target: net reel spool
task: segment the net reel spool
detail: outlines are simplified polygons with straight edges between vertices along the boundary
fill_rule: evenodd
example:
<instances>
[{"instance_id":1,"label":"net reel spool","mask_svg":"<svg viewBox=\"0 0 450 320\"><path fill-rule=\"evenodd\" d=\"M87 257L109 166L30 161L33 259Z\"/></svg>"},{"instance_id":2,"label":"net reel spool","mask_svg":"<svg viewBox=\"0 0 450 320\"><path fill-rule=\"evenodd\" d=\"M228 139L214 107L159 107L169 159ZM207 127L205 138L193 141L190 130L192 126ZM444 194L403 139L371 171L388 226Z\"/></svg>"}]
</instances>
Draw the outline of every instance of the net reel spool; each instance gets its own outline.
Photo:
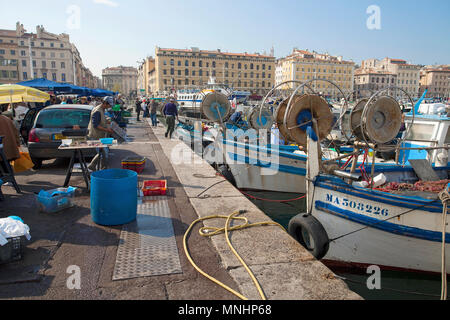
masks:
<instances>
[{"instance_id":1,"label":"net reel spool","mask_svg":"<svg viewBox=\"0 0 450 320\"><path fill-rule=\"evenodd\" d=\"M287 108L290 98L286 98L288 99L283 100L276 110L274 116L275 122L277 126L282 137L287 141L292 141L294 140L290 137L289 132L284 124L284 119ZM295 101L303 95L299 95L295 98L294 102Z\"/></svg>"},{"instance_id":2,"label":"net reel spool","mask_svg":"<svg viewBox=\"0 0 450 320\"><path fill-rule=\"evenodd\" d=\"M365 139L364 138L361 131L361 121L362 113L368 101L368 99L361 99L352 110L350 117L350 126L352 134L358 139L363 141Z\"/></svg>"},{"instance_id":3,"label":"net reel spool","mask_svg":"<svg viewBox=\"0 0 450 320\"><path fill-rule=\"evenodd\" d=\"M367 143L371 143L375 145L382 145L392 141L397 137L400 131L402 123L402 111L398 102L393 98L389 96L380 96L369 100L365 99L361 100L353 110L351 117L351 125L352 131L356 138Z\"/></svg>"},{"instance_id":4,"label":"net reel spool","mask_svg":"<svg viewBox=\"0 0 450 320\"><path fill-rule=\"evenodd\" d=\"M288 113L285 117L286 128L291 139L300 146L307 147L307 135L306 130L308 125L311 125L313 119L315 119L317 126L314 131L318 137L319 141L323 141L328 136L331 131L333 126L334 118L327 101L319 95L311 94L305 94L297 98L292 100Z\"/></svg>"},{"instance_id":5,"label":"net reel spool","mask_svg":"<svg viewBox=\"0 0 450 320\"><path fill-rule=\"evenodd\" d=\"M207 94L204 98L202 102L200 107L202 114L206 116L210 120L216 122L224 122L229 116L232 108L227 96L221 93L215 91Z\"/></svg>"},{"instance_id":6,"label":"net reel spool","mask_svg":"<svg viewBox=\"0 0 450 320\"><path fill-rule=\"evenodd\" d=\"M251 112L249 113L248 118L247 118L251 128L258 130L264 129L268 130L272 128L274 122L271 111L267 108L262 108L262 110L259 109L261 108L253 108Z\"/></svg>"}]
</instances>

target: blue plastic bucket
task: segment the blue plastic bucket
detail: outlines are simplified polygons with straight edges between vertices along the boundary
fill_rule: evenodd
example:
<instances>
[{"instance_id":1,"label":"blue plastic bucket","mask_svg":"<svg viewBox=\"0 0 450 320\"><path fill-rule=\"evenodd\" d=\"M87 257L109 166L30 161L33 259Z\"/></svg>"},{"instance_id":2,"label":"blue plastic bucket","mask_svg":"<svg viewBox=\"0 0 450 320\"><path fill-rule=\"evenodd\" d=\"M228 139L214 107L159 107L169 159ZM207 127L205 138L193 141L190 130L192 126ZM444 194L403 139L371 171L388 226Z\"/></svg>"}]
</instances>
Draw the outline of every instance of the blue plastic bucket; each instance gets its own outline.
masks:
<instances>
[{"instance_id":1,"label":"blue plastic bucket","mask_svg":"<svg viewBox=\"0 0 450 320\"><path fill-rule=\"evenodd\" d=\"M114 226L127 224L136 220L137 216L137 207L138 201L137 196L138 176L136 172L128 170L116 169L111 169L91 173L91 215L94 222L99 225L106 226Z\"/></svg>"}]
</instances>

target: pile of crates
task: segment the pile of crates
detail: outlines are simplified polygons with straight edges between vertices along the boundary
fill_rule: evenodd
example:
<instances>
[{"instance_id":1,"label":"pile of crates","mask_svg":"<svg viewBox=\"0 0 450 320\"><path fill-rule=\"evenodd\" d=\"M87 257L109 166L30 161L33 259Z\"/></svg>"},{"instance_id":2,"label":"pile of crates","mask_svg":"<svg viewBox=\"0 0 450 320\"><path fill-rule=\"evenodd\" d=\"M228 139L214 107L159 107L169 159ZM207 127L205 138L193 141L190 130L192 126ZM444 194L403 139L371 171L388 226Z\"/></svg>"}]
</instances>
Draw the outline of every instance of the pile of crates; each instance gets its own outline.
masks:
<instances>
[{"instance_id":1,"label":"pile of crates","mask_svg":"<svg viewBox=\"0 0 450 320\"><path fill-rule=\"evenodd\" d=\"M123 160L122 161L122 169L134 171L138 173L139 174L143 172L145 168L146 159L142 157L129 157Z\"/></svg>"}]
</instances>

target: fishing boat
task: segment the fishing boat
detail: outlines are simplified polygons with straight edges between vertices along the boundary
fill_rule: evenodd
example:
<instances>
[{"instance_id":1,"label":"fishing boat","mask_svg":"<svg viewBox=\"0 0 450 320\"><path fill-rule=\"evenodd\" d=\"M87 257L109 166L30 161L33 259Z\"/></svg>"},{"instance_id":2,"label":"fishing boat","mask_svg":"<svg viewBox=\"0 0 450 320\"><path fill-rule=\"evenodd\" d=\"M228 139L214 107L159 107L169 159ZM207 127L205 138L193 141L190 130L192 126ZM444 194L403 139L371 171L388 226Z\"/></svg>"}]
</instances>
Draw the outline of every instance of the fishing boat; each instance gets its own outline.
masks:
<instances>
[{"instance_id":1,"label":"fishing boat","mask_svg":"<svg viewBox=\"0 0 450 320\"><path fill-rule=\"evenodd\" d=\"M180 113L184 116L192 118L203 118L203 115L201 111L200 106L206 96L207 96L211 93L217 92L225 95L234 109L236 108L238 104L242 104L247 101L251 94L250 92L244 91L237 91L224 84L218 84L212 76L207 84L204 88L185 89L181 89L177 91L176 99L180 106Z\"/></svg>"},{"instance_id":2,"label":"fishing boat","mask_svg":"<svg viewBox=\"0 0 450 320\"><path fill-rule=\"evenodd\" d=\"M307 137L306 141L299 141L309 151L306 166L307 175L306 194L307 210L292 219L289 224L289 233L318 259L337 265L365 267L375 265L383 269L404 270L447 274L446 267L450 262L450 256L445 254L445 246L450 240L450 234L446 231L447 205L450 200L449 189L449 170L448 166L434 167L422 159L420 168L396 165L380 174L375 171L376 158L372 158L371 171L367 176L356 170L359 155L371 148L374 152L387 148L386 143L398 134L401 113L394 102L388 105L377 103L385 97L383 90L376 93L364 107L362 122L367 124L361 128L365 138L354 143L354 154L349 154L327 160L323 160L321 143L323 139L318 132L322 120L316 116L308 104L292 105L293 110L302 110L311 114L311 120L298 127ZM352 170L343 172L336 165L336 161L351 158ZM423 151L448 150L449 145L436 147L422 147ZM315 108L320 108L326 113L326 107L316 104ZM395 148L409 149L400 143ZM365 187L358 186L362 180L367 182Z\"/></svg>"}]
</instances>

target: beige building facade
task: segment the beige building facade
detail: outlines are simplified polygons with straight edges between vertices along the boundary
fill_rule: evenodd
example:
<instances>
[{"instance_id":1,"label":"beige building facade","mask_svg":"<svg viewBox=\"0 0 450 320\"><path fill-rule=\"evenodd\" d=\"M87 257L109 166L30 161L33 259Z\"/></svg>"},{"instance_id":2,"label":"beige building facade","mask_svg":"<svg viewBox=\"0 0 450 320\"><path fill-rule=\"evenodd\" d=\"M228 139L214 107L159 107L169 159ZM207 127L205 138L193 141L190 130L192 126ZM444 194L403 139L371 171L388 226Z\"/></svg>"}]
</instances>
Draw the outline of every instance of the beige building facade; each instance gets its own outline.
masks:
<instances>
[{"instance_id":1,"label":"beige building facade","mask_svg":"<svg viewBox=\"0 0 450 320\"><path fill-rule=\"evenodd\" d=\"M420 95L427 89L428 89L427 97L444 98L450 98L450 65L442 65L440 66L428 66L424 67L421 71L420 80Z\"/></svg>"},{"instance_id":2,"label":"beige building facade","mask_svg":"<svg viewBox=\"0 0 450 320\"><path fill-rule=\"evenodd\" d=\"M335 99L342 98L342 95L338 89L328 81L335 83L343 91L346 96L350 95L354 89L354 76L355 66L354 62L346 61L341 57L332 56L328 54L322 54L315 52L311 52L303 50L294 49L292 54L284 58L279 59L277 63L276 74L276 85L289 81L307 82L313 79L318 79L317 81L311 82L309 86L316 92L328 97ZM283 89L291 89L295 88L300 84L291 82L280 88Z\"/></svg>"},{"instance_id":3,"label":"beige building facade","mask_svg":"<svg viewBox=\"0 0 450 320\"><path fill-rule=\"evenodd\" d=\"M380 90L388 88L390 86L395 86L397 83L397 75L389 72L377 71L372 68L366 69L360 68L355 71L354 79L355 85L354 84L356 99L363 98L367 98L371 97L374 93Z\"/></svg>"},{"instance_id":4,"label":"beige building facade","mask_svg":"<svg viewBox=\"0 0 450 320\"><path fill-rule=\"evenodd\" d=\"M404 92L397 90L396 97L405 97L404 91L413 98L417 98L419 96L420 78L420 66L407 63L407 61L400 59L385 58L381 60L375 59L370 59L362 61L362 68L365 70L372 70L376 72L386 73L390 73L396 75L396 81L395 86L401 88Z\"/></svg>"},{"instance_id":5,"label":"beige building facade","mask_svg":"<svg viewBox=\"0 0 450 320\"><path fill-rule=\"evenodd\" d=\"M151 76L154 73L155 69L155 59L152 57L148 57L142 61L143 62L139 64L138 71L138 81L137 79L138 84L137 85L138 95L145 96L149 96L153 91L152 85Z\"/></svg>"},{"instance_id":6,"label":"beige building facade","mask_svg":"<svg viewBox=\"0 0 450 320\"><path fill-rule=\"evenodd\" d=\"M117 67L105 68L102 72L103 85L104 89L120 93L127 96L132 97L137 96L138 72L137 68L132 67L121 66Z\"/></svg>"},{"instance_id":7,"label":"beige building facade","mask_svg":"<svg viewBox=\"0 0 450 320\"><path fill-rule=\"evenodd\" d=\"M5 51L5 55L0 54L6 62L0 62L0 75L9 75L8 79L1 78L0 82L8 81L13 83L30 80L37 78L45 78L52 81L59 82L65 82L81 86L95 88L96 81L94 76L90 70L84 66L79 52L75 45L70 42L70 38L68 34L54 34L47 31L41 26L36 26L36 33L30 33L25 30L23 25L18 22L16 25L16 30L0 30L0 49Z\"/></svg>"},{"instance_id":8,"label":"beige building facade","mask_svg":"<svg viewBox=\"0 0 450 320\"><path fill-rule=\"evenodd\" d=\"M258 94L263 94L269 91L273 86L275 82L275 58L272 56L267 56L258 54L238 53L227 53L220 50L214 51L199 50L198 48L184 49L166 49L157 47L155 53L155 68L154 73L150 72L149 77L149 84L152 94L157 95L169 94L175 92L180 89L199 88L208 84L211 78L215 79L216 83L224 84L235 90L249 91Z\"/></svg>"}]
</instances>

